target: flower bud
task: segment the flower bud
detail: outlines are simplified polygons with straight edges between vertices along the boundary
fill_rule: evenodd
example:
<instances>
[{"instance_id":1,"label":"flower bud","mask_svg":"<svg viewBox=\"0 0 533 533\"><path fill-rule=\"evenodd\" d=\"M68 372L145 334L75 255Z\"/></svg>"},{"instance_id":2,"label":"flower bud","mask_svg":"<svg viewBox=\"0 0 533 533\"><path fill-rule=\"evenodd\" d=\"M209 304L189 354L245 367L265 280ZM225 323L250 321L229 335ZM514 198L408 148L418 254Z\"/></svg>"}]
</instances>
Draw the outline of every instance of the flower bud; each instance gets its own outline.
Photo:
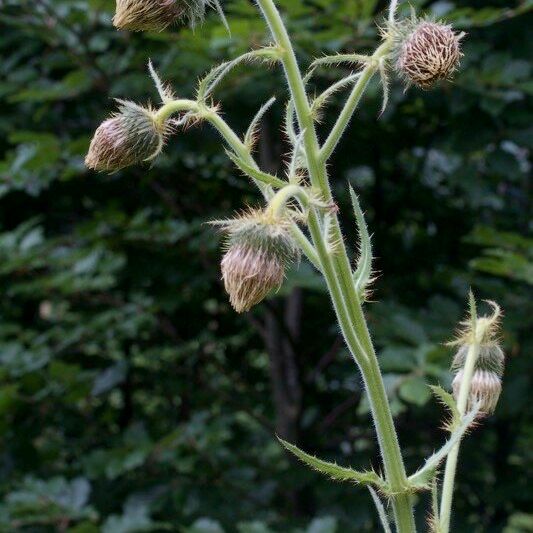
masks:
<instances>
[{"instance_id":1,"label":"flower bud","mask_svg":"<svg viewBox=\"0 0 533 533\"><path fill-rule=\"evenodd\" d=\"M162 151L167 135L172 131L169 123L157 123L154 111L137 105L133 103L119 100L120 105L119 112L102 123L96 131L90 145L85 161L87 167L99 171L114 172L137 163L153 159Z\"/></svg>"},{"instance_id":2,"label":"flower bud","mask_svg":"<svg viewBox=\"0 0 533 533\"><path fill-rule=\"evenodd\" d=\"M467 409L471 409L479 403L481 415L488 415L493 413L497 405L502 390L501 377L496 373L491 371L478 369L474 373L471 383ZM464 371L460 370L455 377L452 384L455 399L458 399L459 393L463 380Z\"/></svg>"},{"instance_id":3,"label":"flower bud","mask_svg":"<svg viewBox=\"0 0 533 533\"><path fill-rule=\"evenodd\" d=\"M476 363L476 368L480 370L485 370L493 372L500 377L503 375L505 362L505 356L500 346L495 343L491 343L489 344L482 344L479 349L479 354ZM469 347L468 345L464 345L459 348L453 360L452 368L457 370L463 368L465 365Z\"/></svg>"},{"instance_id":4,"label":"flower bud","mask_svg":"<svg viewBox=\"0 0 533 533\"><path fill-rule=\"evenodd\" d=\"M231 304L238 313L249 311L254 306L259 303L273 290L279 288L283 281L286 269L291 262L298 259L299 251L289 232L290 221L262 211L251 211L243 216L233 220L222 222L223 229L228 235L226 244L227 250L221 263L222 274L226 290L230 297Z\"/></svg>"},{"instance_id":5,"label":"flower bud","mask_svg":"<svg viewBox=\"0 0 533 533\"><path fill-rule=\"evenodd\" d=\"M113 20L114 24L117 28L135 31L161 31L174 23L178 22L186 17L192 21L198 18L203 18L208 0L117 0L116 12Z\"/></svg>"},{"instance_id":6,"label":"flower bud","mask_svg":"<svg viewBox=\"0 0 533 533\"><path fill-rule=\"evenodd\" d=\"M406 81L424 89L428 89L440 80L450 79L452 75L458 67L461 56L460 41L465 34L456 34L451 26L436 22L426 21L419 21L402 35L398 51L397 68Z\"/></svg>"}]
</instances>

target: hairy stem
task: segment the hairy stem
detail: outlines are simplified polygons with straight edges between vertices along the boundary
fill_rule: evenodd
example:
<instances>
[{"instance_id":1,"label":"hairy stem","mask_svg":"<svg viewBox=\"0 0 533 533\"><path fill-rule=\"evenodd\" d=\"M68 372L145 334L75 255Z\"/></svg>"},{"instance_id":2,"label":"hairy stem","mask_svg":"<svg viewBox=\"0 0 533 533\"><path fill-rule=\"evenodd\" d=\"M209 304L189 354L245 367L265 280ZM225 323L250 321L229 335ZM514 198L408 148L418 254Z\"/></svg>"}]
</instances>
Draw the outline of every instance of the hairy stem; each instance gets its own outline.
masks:
<instances>
[{"instance_id":1,"label":"hairy stem","mask_svg":"<svg viewBox=\"0 0 533 533\"><path fill-rule=\"evenodd\" d=\"M333 214L332 232L334 241L338 243L337 249L332 251L328 248L316 211L312 209L309 218L309 228L322 265L322 269L344 337L363 375L369 397L388 482L394 495L392 501L398 533L411 533L415 531L411 500L406 490L408 483L390 409L376 355L373 347L360 302L354 284L349 260L337 216ZM292 44L277 8L272 0L256 0L269 26L276 43L282 51L282 61L295 108L300 128L303 133L306 158L312 185L320 191L325 202L333 202L324 159L321 155L316 131L304 82L296 58ZM356 97L350 99L342 114L343 122L334 130L340 138L372 74L378 67L372 62L367 74L365 83L360 85ZM380 46L383 56L387 51ZM336 144L333 137L331 143Z\"/></svg>"},{"instance_id":2,"label":"hairy stem","mask_svg":"<svg viewBox=\"0 0 533 533\"><path fill-rule=\"evenodd\" d=\"M155 120L162 122L170 118L173 114L181 112L192 112L197 114L202 118L210 122L221 135L233 151L250 166L255 169L258 169L258 165L252 156L248 147L240 139L233 130L216 111L209 109L195 101L184 99L180 99L168 103L162 106L155 116ZM293 223L291 229L293 236L296 240L307 258L320 272L322 268L320 260L313 246L297 225ZM267 200L271 195L264 183L262 183L252 177L254 182L264 195Z\"/></svg>"},{"instance_id":3,"label":"hairy stem","mask_svg":"<svg viewBox=\"0 0 533 533\"><path fill-rule=\"evenodd\" d=\"M440 527L442 533L449 533L453 500L453 496L458 459L461 441L459 441L450 452L447 458L442 491L440 518ZM467 409L470 392L471 384L480 350L480 344L475 341L469 348L463 372L463 377L458 397L457 406L459 413L461 417L465 415Z\"/></svg>"},{"instance_id":4,"label":"hairy stem","mask_svg":"<svg viewBox=\"0 0 533 533\"><path fill-rule=\"evenodd\" d=\"M303 187L294 184L292 185L288 185L277 192L270 202L268 208L274 215L279 216L285 211L287 204L291 199L295 199L299 202L303 209L308 209L310 204L310 200L309 196Z\"/></svg>"},{"instance_id":5,"label":"hairy stem","mask_svg":"<svg viewBox=\"0 0 533 533\"><path fill-rule=\"evenodd\" d=\"M321 150L320 159L322 163L327 161L333 153L348 125L370 80L379 69L379 61L390 52L393 43L388 39L380 45L380 46L369 59L366 66L362 71L360 76L351 93L344 107Z\"/></svg>"}]
</instances>

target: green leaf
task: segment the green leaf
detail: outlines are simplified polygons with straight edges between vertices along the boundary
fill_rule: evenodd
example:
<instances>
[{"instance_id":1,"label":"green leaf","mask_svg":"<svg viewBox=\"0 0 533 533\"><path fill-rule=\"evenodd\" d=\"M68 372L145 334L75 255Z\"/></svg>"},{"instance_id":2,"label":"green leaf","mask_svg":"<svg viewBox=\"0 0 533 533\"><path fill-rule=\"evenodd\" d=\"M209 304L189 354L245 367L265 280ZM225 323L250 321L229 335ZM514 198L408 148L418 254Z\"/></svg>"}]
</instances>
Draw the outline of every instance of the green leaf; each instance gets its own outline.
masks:
<instances>
[{"instance_id":1,"label":"green leaf","mask_svg":"<svg viewBox=\"0 0 533 533\"><path fill-rule=\"evenodd\" d=\"M392 533L386 511L381 500L376 492L373 488L369 486L368 488L369 490L377 510L380 521L384 531L384 533Z\"/></svg>"},{"instance_id":2,"label":"green leaf","mask_svg":"<svg viewBox=\"0 0 533 533\"><path fill-rule=\"evenodd\" d=\"M440 386L429 386L433 393L442 404L449 408L452 418L451 422L450 427L455 428L460 422L461 417L457 407L457 405L453 395L446 391Z\"/></svg>"},{"instance_id":3,"label":"green leaf","mask_svg":"<svg viewBox=\"0 0 533 533\"><path fill-rule=\"evenodd\" d=\"M479 411L479 408L475 408L464 416L459 427L453 432L448 440L440 450L427 459L423 467L414 474L409 477L409 483L412 488L416 490L428 489L435 476L440 463L447 457L456 444L460 442L467 430L473 423Z\"/></svg>"},{"instance_id":4,"label":"green leaf","mask_svg":"<svg viewBox=\"0 0 533 533\"><path fill-rule=\"evenodd\" d=\"M287 185L286 182L275 176L264 172L251 166L229 150L225 152L235 165L246 175L262 183L275 187L281 188Z\"/></svg>"},{"instance_id":5,"label":"green leaf","mask_svg":"<svg viewBox=\"0 0 533 533\"><path fill-rule=\"evenodd\" d=\"M336 481L344 481L353 482L364 485L373 485L382 490L386 490L387 486L385 482L379 475L372 471L361 472L319 459L301 450L297 447L283 440L278 438L282 445L304 463L308 466Z\"/></svg>"},{"instance_id":6,"label":"green leaf","mask_svg":"<svg viewBox=\"0 0 533 533\"><path fill-rule=\"evenodd\" d=\"M372 281L372 263L373 257L371 239L362 209L357 196L350 185L350 194L358 228L359 242L359 257L357 267L354 275L354 279L358 293L363 300L368 287Z\"/></svg>"}]
</instances>

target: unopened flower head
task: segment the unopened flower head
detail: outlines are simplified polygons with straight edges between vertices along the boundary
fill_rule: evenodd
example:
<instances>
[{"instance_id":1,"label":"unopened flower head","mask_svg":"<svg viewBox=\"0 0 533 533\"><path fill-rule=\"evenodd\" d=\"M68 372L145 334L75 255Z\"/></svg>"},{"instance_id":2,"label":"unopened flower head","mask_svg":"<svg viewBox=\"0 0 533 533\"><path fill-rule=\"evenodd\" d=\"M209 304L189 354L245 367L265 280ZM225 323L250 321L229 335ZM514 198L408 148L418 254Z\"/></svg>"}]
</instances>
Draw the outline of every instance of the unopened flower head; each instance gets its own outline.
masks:
<instances>
[{"instance_id":1,"label":"unopened flower head","mask_svg":"<svg viewBox=\"0 0 533 533\"><path fill-rule=\"evenodd\" d=\"M426 20L411 21L398 28L398 39L396 67L400 74L409 84L413 84L423 89L428 89L441 80L449 80L458 67L462 56L461 49L461 40L464 34L457 34L450 25Z\"/></svg>"},{"instance_id":2,"label":"unopened flower head","mask_svg":"<svg viewBox=\"0 0 533 533\"><path fill-rule=\"evenodd\" d=\"M102 123L95 132L85 162L88 168L100 171L114 172L137 163L153 159L160 153L172 128L170 122L158 122L154 111L130 102L119 100L119 112Z\"/></svg>"},{"instance_id":3,"label":"unopened flower head","mask_svg":"<svg viewBox=\"0 0 533 533\"><path fill-rule=\"evenodd\" d=\"M283 281L287 266L299 257L299 251L289 232L290 220L276 216L269 212L261 211L250 211L242 216L232 220L214 223L220 225L227 234L226 245L227 249L221 264L223 278L226 290L230 297L230 301L235 310L240 313L247 311L260 302L273 290L279 288Z\"/></svg>"},{"instance_id":4,"label":"unopened flower head","mask_svg":"<svg viewBox=\"0 0 533 533\"><path fill-rule=\"evenodd\" d=\"M203 19L206 9L212 2L211 0L117 0L116 13L113 20L115 26L119 28L134 31L161 31L173 24L186 19L193 23L197 20Z\"/></svg>"},{"instance_id":5,"label":"unopened flower head","mask_svg":"<svg viewBox=\"0 0 533 533\"><path fill-rule=\"evenodd\" d=\"M505 363L505 356L498 342L501 314L501 310L495 302L488 302L494 312L488 316L478 317L475 302L471 294L470 315L468 319L464 321L457 340L451 343L458 346L458 350L454 358L452 366L455 376L453 383L454 398L459 399L461 388L464 382L465 369L470 365L473 372L468 399L468 409L473 408L476 404L480 404L480 414L485 415L493 413L500 397Z\"/></svg>"},{"instance_id":6,"label":"unopened flower head","mask_svg":"<svg viewBox=\"0 0 533 533\"><path fill-rule=\"evenodd\" d=\"M499 377L503 376L505 361L505 354L499 345L495 342L485 344L481 344L479 348L479 352L476 364L477 369L489 371L496 373ZM456 370L459 370L465 366L466 361L469 349L469 345L463 345L458 350L454 358L452 368Z\"/></svg>"},{"instance_id":7,"label":"unopened flower head","mask_svg":"<svg viewBox=\"0 0 533 533\"><path fill-rule=\"evenodd\" d=\"M500 376L496 373L488 370L483 370L477 369L472 378L468 400L467 409L475 408L478 404L480 411L478 412L482 415L488 415L493 413L496 408L502 389L502 384ZM460 370L455 377L453 383L454 398L458 398L464 375L464 371Z\"/></svg>"}]
</instances>

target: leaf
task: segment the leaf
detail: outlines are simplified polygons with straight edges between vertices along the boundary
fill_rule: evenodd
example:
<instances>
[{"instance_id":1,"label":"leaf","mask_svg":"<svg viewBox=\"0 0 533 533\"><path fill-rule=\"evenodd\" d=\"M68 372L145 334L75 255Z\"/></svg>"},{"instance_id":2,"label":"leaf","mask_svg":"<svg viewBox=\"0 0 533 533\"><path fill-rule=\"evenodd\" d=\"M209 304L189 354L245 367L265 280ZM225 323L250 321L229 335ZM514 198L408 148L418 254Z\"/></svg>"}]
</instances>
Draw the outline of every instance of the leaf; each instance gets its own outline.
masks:
<instances>
[{"instance_id":1,"label":"leaf","mask_svg":"<svg viewBox=\"0 0 533 533\"><path fill-rule=\"evenodd\" d=\"M243 173L264 184L280 188L286 186L286 182L275 176L264 172L259 169L253 167L247 163L240 157L229 150L226 150L227 155L231 160Z\"/></svg>"},{"instance_id":2,"label":"leaf","mask_svg":"<svg viewBox=\"0 0 533 533\"><path fill-rule=\"evenodd\" d=\"M460 423L461 417L457 407L456 401L453 397L453 395L446 391L440 386L429 386L433 393L442 404L449 408L450 412L452 416L452 420L450 426L452 428L454 428Z\"/></svg>"},{"instance_id":3,"label":"leaf","mask_svg":"<svg viewBox=\"0 0 533 533\"><path fill-rule=\"evenodd\" d=\"M357 266L354 277L356 288L362 299L365 299L365 293L369 284L372 282L372 263L373 257L371 239L362 209L357 196L350 185L350 194L358 228L359 242L359 257Z\"/></svg>"},{"instance_id":4,"label":"leaf","mask_svg":"<svg viewBox=\"0 0 533 533\"><path fill-rule=\"evenodd\" d=\"M224 78L230 71L244 62L257 60L267 62L272 62L278 59L279 53L276 47L270 46L269 46L245 53L233 60L226 62L214 67L199 83L197 94L199 101L205 101Z\"/></svg>"},{"instance_id":5,"label":"leaf","mask_svg":"<svg viewBox=\"0 0 533 533\"><path fill-rule=\"evenodd\" d=\"M264 116L276 101L276 97L272 97L264 104L263 104L252 120L248 129L245 135L244 143L250 150L254 146L257 133L260 123Z\"/></svg>"},{"instance_id":6,"label":"leaf","mask_svg":"<svg viewBox=\"0 0 533 533\"><path fill-rule=\"evenodd\" d=\"M385 533L392 533L386 511L381 500L376 492L373 488L369 486L368 488L369 490L377 510L383 529Z\"/></svg>"},{"instance_id":7,"label":"leaf","mask_svg":"<svg viewBox=\"0 0 533 533\"><path fill-rule=\"evenodd\" d=\"M358 483L364 485L374 485L381 490L386 490L387 486L385 482L379 475L372 471L360 472L352 469L339 466L335 463L331 463L317 458L301 450L297 447L283 440L278 438L282 445L304 463L308 466L336 481L345 481Z\"/></svg>"},{"instance_id":8,"label":"leaf","mask_svg":"<svg viewBox=\"0 0 533 533\"><path fill-rule=\"evenodd\" d=\"M467 430L473 423L479 411L479 406L468 413L463 417L460 425L452 434L442 448L427 459L423 467L414 474L409 477L409 482L412 488L416 490L420 490L429 488L430 484L435 476L438 467L456 445L460 442Z\"/></svg>"}]
</instances>

